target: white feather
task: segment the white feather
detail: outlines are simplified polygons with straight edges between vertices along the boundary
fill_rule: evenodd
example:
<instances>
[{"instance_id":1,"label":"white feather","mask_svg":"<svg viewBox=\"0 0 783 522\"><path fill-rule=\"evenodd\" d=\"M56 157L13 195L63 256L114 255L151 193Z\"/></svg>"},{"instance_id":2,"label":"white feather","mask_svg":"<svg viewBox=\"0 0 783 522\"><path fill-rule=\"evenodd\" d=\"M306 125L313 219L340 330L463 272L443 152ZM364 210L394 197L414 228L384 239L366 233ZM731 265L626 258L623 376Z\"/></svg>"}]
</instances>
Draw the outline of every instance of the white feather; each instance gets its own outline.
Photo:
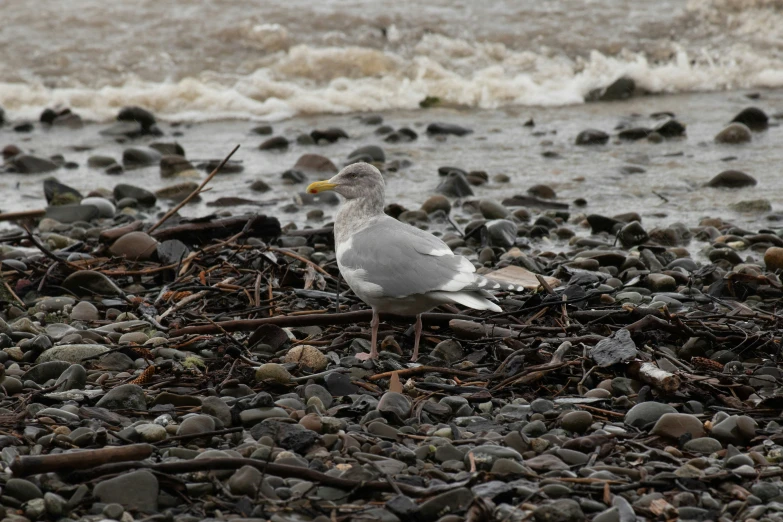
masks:
<instances>
[{"instance_id":1,"label":"white feather","mask_svg":"<svg viewBox=\"0 0 783 522\"><path fill-rule=\"evenodd\" d=\"M502 310L499 306L484 298L468 292L434 292L430 294L433 297L442 299L446 302L457 303L470 308L478 310L490 310L496 312L502 312Z\"/></svg>"}]
</instances>

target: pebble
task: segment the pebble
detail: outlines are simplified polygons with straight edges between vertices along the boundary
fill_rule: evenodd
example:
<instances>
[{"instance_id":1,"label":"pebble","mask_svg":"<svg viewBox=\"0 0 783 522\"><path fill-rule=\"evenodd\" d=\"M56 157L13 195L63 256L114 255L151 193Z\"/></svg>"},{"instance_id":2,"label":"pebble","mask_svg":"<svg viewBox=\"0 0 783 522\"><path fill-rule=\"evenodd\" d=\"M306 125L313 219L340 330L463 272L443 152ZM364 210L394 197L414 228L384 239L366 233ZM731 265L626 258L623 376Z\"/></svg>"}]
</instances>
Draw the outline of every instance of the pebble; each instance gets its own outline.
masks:
<instances>
[{"instance_id":1,"label":"pebble","mask_svg":"<svg viewBox=\"0 0 783 522\"><path fill-rule=\"evenodd\" d=\"M140 470L122 474L114 478L107 479L100 482L94 487L93 494L99 501L107 504L112 503L120 504L126 510L135 510L147 513L154 513L158 511L158 500L159 488L158 479L150 471Z\"/></svg>"}]
</instances>

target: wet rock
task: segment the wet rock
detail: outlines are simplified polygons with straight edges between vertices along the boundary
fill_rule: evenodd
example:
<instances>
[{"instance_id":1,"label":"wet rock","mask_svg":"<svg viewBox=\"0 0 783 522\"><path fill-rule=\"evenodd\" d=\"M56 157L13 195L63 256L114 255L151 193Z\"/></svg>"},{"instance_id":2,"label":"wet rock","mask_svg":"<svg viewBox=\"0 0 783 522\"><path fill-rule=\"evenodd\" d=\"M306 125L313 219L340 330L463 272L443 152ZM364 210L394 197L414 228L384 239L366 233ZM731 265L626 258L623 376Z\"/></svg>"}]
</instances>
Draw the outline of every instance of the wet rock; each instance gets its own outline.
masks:
<instances>
[{"instance_id":1,"label":"wet rock","mask_svg":"<svg viewBox=\"0 0 783 522\"><path fill-rule=\"evenodd\" d=\"M517 233L517 227L515 223L509 220L503 219L498 219L489 221L485 224L487 232L488 243L493 246L497 246L507 248L515 245Z\"/></svg>"},{"instance_id":2,"label":"wet rock","mask_svg":"<svg viewBox=\"0 0 783 522\"><path fill-rule=\"evenodd\" d=\"M527 190L527 193L532 196L545 199L556 199L556 193L549 185L538 184L531 187Z\"/></svg>"},{"instance_id":3,"label":"wet rock","mask_svg":"<svg viewBox=\"0 0 783 522\"><path fill-rule=\"evenodd\" d=\"M746 125L751 131L762 131L767 129L769 119L766 113L761 109L754 107L750 107L745 109L744 109L733 118L732 123L738 123Z\"/></svg>"},{"instance_id":4,"label":"wet rock","mask_svg":"<svg viewBox=\"0 0 783 522\"><path fill-rule=\"evenodd\" d=\"M318 154L305 154L298 159L293 168L306 174L321 174L328 175L337 173L338 169L330 159Z\"/></svg>"},{"instance_id":5,"label":"wet rock","mask_svg":"<svg viewBox=\"0 0 783 522\"><path fill-rule=\"evenodd\" d=\"M633 79L625 77L621 77L616 80L606 87L602 89L596 89L590 92L586 97L586 101L616 101L628 99L633 96L636 91L636 85Z\"/></svg>"},{"instance_id":6,"label":"wet rock","mask_svg":"<svg viewBox=\"0 0 783 522\"><path fill-rule=\"evenodd\" d=\"M745 200L730 204L729 208L738 212L756 213L769 212L772 210L772 206L769 200L765 199L755 199L753 200Z\"/></svg>"},{"instance_id":7,"label":"wet rock","mask_svg":"<svg viewBox=\"0 0 783 522\"><path fill-rule=\"evenodd\" d=\"M179 202L183 200L191 194L198 187L198 183L194 182L183 182L185 183L180 183L160 189L155 192L155 196L160 199L167 200L174 202ZM193 202L199 201L200 196L197 196L190 200Z\"/></svg>"},{"instance_id":8,"label":"wet rock","mask_svg":"<svg viewBox=\"0 0 783 522\"><path fill-rule=\"evenodd\" d=\"M346 132L342 129L334 127L332 127L325 129L318 129L311 131L310 136L316 145L321 142L334 143L341 139L341 138L348 139L349 137Z\"/></svg>"},{"instance_id":9,"label":"wet rock","mask_svg":"<svg viewBox=\"0 0 783 522\"><path fill-rule=\"evenodd\" d=\"M95 207L98 211L98 217L103 218L113 218L116 212L116 209L113 203L106 199L101 197L89 197L84 199L80 202L82 206L86 206L90 205Z\"/></svg>"},{"instance_id":10,"label":"wet rock","mask_svg":"<svg viewBox=\"0 0 783 522\"><path fill-rule=\"evenodd\" d=\"M303 183L307 181L307 177L305 173L298 170L293 169L289 169L282 173L281 178L285 184L289 185Z\"/></svg>"},{"instance_id":11,"label":"wet rock","mask_svg":"<svg viewBox=\"0 0 783 522\"><path fill-rule=\"evenodd\" d=\"M156 120L153 114L147 110L137 106L128 106L121 109L117 116L117 120L121 122L132 122L138 124L142 134L159 134L155 126L156 124Z\"/></svg>"},{"instance_id":12,"label":"wet rock","mask_svg":"<svg viewBox=\"0 0 783 522\"><path fill-rule=\"evenodd\" d=\"M676 138L684 136L686 132L686 128L684 124L675 119L670 119L658 124L653 130L653 134L660 136L666 139Z\"/></svg>"},{"instance_id":13,"label":"wet rock","mask_svg":"<svg viewBox=\"0 0 783 522\"><path fill-rule=\"evenodd\" d=\"M231 409L225 401L218 397L207 397L202 400L201 412L216 418L222 422L226 426L232 426L232 418Z\"/></svg>"},{"instance_id":14,"label":"wet rock","mask_svg":"<svg viewBox=\"0 0 783 522\"><path fill-rule=\"evenodd\" d=\"M602 145L607 143L609 139L609 135L602 131L595 129L588 129L580 132L577 136L575 141L576 145Z\"/></svg>"},{"instance_id":15,"label":"wet rock","mask_svg":"<svg viewBox=\"0 0 783 522\"><path fill-rule=\"evenodd\" d=\"M262 180L256 180L249 186L250 190L263 193L272 190L269 184Z\"/></svg>"},{"instance_id":16,"label":"wet rock","mask_svg":"<svg viewBox=\"0 0 783 522\"><path fill-rule=\"evenodd\" d=\"M50 172L58 169L60 167L51 160L27 154L20 154L13 157L9 163L10 167L16 172L24 174L34 174Z\"/></svg>"},{"instance_id":17,"label":"wet rock","mask_svg":"<svg viewBox=\"0 0 783 522\"><path fill-rule=\"evenodd\" d=\"M421 209L428 214L438 211L442 211L447 214L449 214L451 210L451 204L449 200L445 196L441 195L433 195L428 198L422 205Z\"/></svg>"},{"instance_id":18,"label":"wet rock","mask_svg":"<svg viewBox=\"0 0 783 522\"><path fill-rule=\"evenodd\" d=\"M123 151L122 160L123 166L127 169L141 168L158 164L162 157L159 151L149 148L130 148Z\"/></svg>"},{"instance_id":19,"label":"wet rock","mask_svg":"<svg viewBox=\"0 0 783 522\"><path fill-rule=\"evenodd\" d=\"M59 378L61 374L71 366L71 363L63 361L49 361L37 365L28 371L22 376L22 380L30 380L38 384L43 384L50 380Z\"/></svg>"},{"instance_id":20,"label":"wet rock","mask_svg":"<svg viewBox=\"0 0 783 522\"><path fill-rule=\"evenodd\" d=\"M124 235L115 241L109 249L112 255L126 258L133 261L142 261L151 259L157 253L158 242L153 238L144 232L136 231Z\"/></svg>"},{"instance_id":21,"label":"wet rock","mask_svg":"<svg viewBox=\"0 0 783 522\"><path fill-rule=\"evenodd\" d=\"M270 125L258 125L260 126L253 127L251 130L252 133L259 135L271 135L273 132L273 127Z\"/></svg>"},{"instance_id":22,"label":"wet rock","mask_svg":"<svg viewBox=\"0 0 783 522\"><path fill-rule=\"evenodd\" d=\"M47 207L45 217L63 223L71 223L83 221L89 221L98 218L100 214L98 208L92 205L60 205L56 206L51 206Z\"/></svg>"},{"instance_id":23,"label":"wet rock","mask_svg":"<svg viewBox=\"0 0 783 522\"><path fill-rule=\"evenodd\" d=\"M123 384L112 389L97 402L96 406L105 408L111 410L133 410L146 411L147 407L144 392L142 388L133 384Z\"/></svg>"},{"instance_id":24,"label":"wet rock","mask_svg":"<svg viewBox=\"0 0 783 522\"><path fill-rule=\"evenodd\" d=\"M289 140L283 136L278 136L267 139L258 146L259 150L286 150L289 146Z\"/></svg>"},{"instance_id":25,"label":"wet rock","mask_svg":"<svg viewBox=\"0 0 783 522\"><path fill-rule=\"evenodd\" d=\"M436 357L451 363L461 360L464 356L464 351L459 341L452 339L447 339L442 341L435 347L431 353L431 356Z\"/></svg>"},{"instance_id":26,"label":"wet rock","mask_svg":"<svg viewBox=\"0 0 783 522\"><path fill-rule=\"evenodd\" d=\"M637 353L637 349L635 344L631 338L629 331L623 328L615 332L609 338L599 341L590 351L590 355L600 367L607 367L617 363L629 361L636 357Z\"/></svg>"},{"instance_id":27,"label":"wet rock","mask_svg":"<svg viewBox=\"0 0 783 522\"><path fill-rule=\"evenodd\" d=\"M764 257L764 261L766 268L770 271L774 271L783 269L783 248L779 247L769 247L765 252Z\"/></svg>"},{"instance_id":28,"label":"wet rock","mask_svg":"<svg viewBox=\"0 0 783 522\"><path fill-rule=\"evenodd\" d=\"M350 376L340 373L329 373L324 379L326 389L334 396L342 396L356 394L359 388L351 382Z\"/></svg>"},{"instance_id":29,"label":"wet rock","mask_svg":"<svg viewBox=\"0 0 783 522\"><path fill-rule=\"evenodd\" d=\"M652 435L656 435L673 439L677 439L686 433L695 438L703 437L705 433L702 423L696 416L682 413L664 413L656 423L650 433Z\"/></svg>"},{"instance_id":30,"label":"wet rock","mask_svg":"<svg viewBox=\"0 0 783 522\"><path fill-rule=\"evenodd\" d=\"M618 137L622 140L631 141L635 141L647 138L652 131L652 129L641 127L632 127L634 128L623 129L618 133Z\"/></svg>"},{"instance_id":31,"label":"wet rock","mask_svg":"<svg viewBox=\"0 0 783 522\"><path fill-rule=\"evenodd\" d=\"M160 152L164 156L171 155L183 157L185 156L185 150L179 143L175 142L154 142L149 144L149 147Z\"/></svg>"},{"instance_id":32,"label":"wet rock","mask_svg":"<svg viewBox=\"0 0 783 522\"><path fill-rule=\"evenodd\" d=\"M128 510L136 510L147 513L154 513L158 511L158 502L159 486L157 478L150 472L143 469L122 474L116 477L100 481L93 490L93 494L101 503L118 503Z\"/></svg>"},{"instance_id":33,"label":"wet rock","mask_svg":"<svg viewBox=\"0 0 783 522\"><path fill-rule=\"evenodd\" d=\"M254 439L259 440L265 437L270 437L282 448L303 454L319 440L319 435L299 424L293 424L274 419L269 419L254 425L250 430L250 434Z\"/></svg>"},{"instance_id":34,"label":"wet rock","mask_svg":"<svg viewBox=\"0 0 783 522\"><path fill-rule=\"evenodd\" d=\"M137 201L141 206L153 206L157 200L156 195L146 189L126 184L118 184L113 188L114 200L119 201L125 198L131 198Z\"/></svg>"},{"instance_id":35,"label":"wet rock","mask_svg":"<svg viewBox=\"0 0 783 522\"><path fill-rule=\"evenodd\" d=\"M455 124L435 122L428 125L426 132L431 135L449 135L464 136L473 132L471 129Z\"/></svg>"},{"instance_id":36,"label":"wet rock","mask_svg":"<svg viewBox=\"0 0 783 522\"><path fill-rule=\"evenodd\" d=\"M49 177L43 181L44 194L49 205L75 204L80 202L83 198L82 194L77 190L60 182L55 177Z\"/></svg>"},{"instance_id":37,"label":"wet rock","mask_svg":"<svg viewBox=\"0 0 783 522\"><path fill-rule=\"evenodd\" d=\"M707 184L707 186L717 188L717 187L730 188L740 188L752 186L755 186L757 183L756 179L749 175L743 172L734 170L728 170L720 173L711 179Z\"/></svg>"},{"instance_id":38,"label":"wet rock","mask_svg":"<svg viewBox=\"0 0 783 522\"><path fill-rule=\"evenodd\" d=\"M624 248L630 248L634 246L641 245L649 240L649 235L638 221L632 221L626 225L623 226L618 235L619 238Z\"/></svg>"},{"instance_id":39,"label":"wet rock","mask_svg":"<svg viewBox=\"0 0 783 522\"><path fill-rule=\"evenodd\" d=\"M376 145L367 145L354 150L348 156L348 162L353 163L361 161L372 163L384 163L386 160L386 155L383 149Z\"/></svg>"},{"instance_id":40,"label":"wet rock","mask_svg":"<svg viewBox=\"0 0 783 522\"><path fill-rule=\"evenodd\" d=\"M715 140L717 143L728 144L740 144L749 142L752 138L750 129L745 125L741 123L732 123L721 131L715 136Z\"/></svg>"},{"instance_id":41,"label":"wet rock","mask_svg":"<svg viewBox=\"0 0 783 522\"><path fill-rule=\"evenodd\" d=\"M437 192L448 197L460 198L474 195L473 191L464 174L457 171L451 171L446 176L444 180L440 183L436 189Z\"/></svg>"},{"instance_id":42,"label":"wet rock","mask_svg":"<svg viewBox=\"0 0 783 522\"><path fill-rule=\"evenodd\" d=\"M509 215L509 211L500 203L494 200L484 199L479 202L479 210L485 219L506 219Z\"/></svg>"},{"instance_id":43,"label":"wet rock","mask_svg":"<svg viewBox=\"0 0 783 522\"><path fill-rule=\"evenodd\" d=\"M493 464L500 459L508 459L522 463L522 456L516 450L502 446L490 445L481 445L470 450L465 454L464 461L466 466L471 466L471 454L478 470L484 470L488 471L492 469Z\"/></svg>"},{"instance_id":44,"label":"wet rock","mask_svg":"<svg viewBox=\"0 0 783 522\"><path fill-rule=\"evenodd\" d=\"M166 178L177 176L189 172L196 174L194 167L184 156L168 154L161 157L159 163L161 177Z\"/></svg>"}]
</instances>

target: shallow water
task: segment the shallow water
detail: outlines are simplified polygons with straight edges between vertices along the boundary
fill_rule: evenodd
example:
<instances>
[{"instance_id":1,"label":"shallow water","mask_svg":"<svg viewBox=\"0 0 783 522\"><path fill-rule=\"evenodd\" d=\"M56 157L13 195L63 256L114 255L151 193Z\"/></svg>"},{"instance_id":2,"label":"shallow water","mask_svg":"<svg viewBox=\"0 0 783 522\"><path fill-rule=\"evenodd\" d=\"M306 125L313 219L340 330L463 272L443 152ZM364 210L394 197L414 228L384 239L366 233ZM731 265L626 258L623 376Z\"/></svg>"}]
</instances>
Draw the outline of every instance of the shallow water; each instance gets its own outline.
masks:
<instances>
[{"instance_id":1,"label":"shallow water","mask_svg":"<svg viewBox=\"0 0 783 522\"><path fill-rule=\"evenodd\" d=\"M396 111L384 113L384 122L397 128L408 125L419 133L419 140L403 144L386 144L374 132L376 127L360 124L357 115L324 115L294 118L275 124L275 135L284 135L294 142L298 134L332 126L343 127L352 138L323 146L303 146L293 143L287 152L258 151L257 146L268 137L251 134L252 122L228 121L161 126L168 136L156 140L180 142L193 163L206 159L221 159L237 144L242 144L234 159L244 162L244 173L220 175L211 183L202 203L187 206L181 213L192 217L220 210L205 205L219 197L236 196L262 201L278 200L273 206L231 209L275 214L284 222L308 225L304 215L308 207L290 214L282 211L306 185L284 185L280 177L302 154L314 152L328 157L341 167L351 151L365 144L379 144L385 149L388 161L398 159L413 162L409 168L387 174L388 202L397 202L411 209L418 208L434 191L440 180L436 168L445 165L488 172L490 183L474 189L477 198L501 199L524 192L533 184L546 183L556 190L559 201L570 203L581 197L587 199L588 207L570 209L573 214L640 212L645 228L679 221L694 227L703 216L721 217L751 229L778 228L778 222L769 220L770 213L740 214L727 209L732 202L763 198L772 202L773 214L783 209L781 129L773 118L770 130L754 134L751 144L734 146L715 144L712 137L743 108L754 104L771 113L783 105L783 91L764 91L759 100L750 100L741 92L640 97L625 102L597 103L551 108L510 108L494 110L435 109L423 111ZM178 180L161 179L158 166L128 171L120 176L109 176L85 166L90 155L109 155L120 161L123 149L154 141L148 137L121 144L98 134L108 124L94 124L78 130L37 128L32 134L16 134L7 126L0 130L0 144L15 143L26 150L45 156L61 153L81 166L76 170L57 170L57 179L86 193L96 187L110 188L121 181L155 189L174 184ZM661 111L672 111L687 127L687 138L660 143L611 141L606 146L580 147L573 144L578 131L593 127L611 133L619 122L632 120L642 126L656 123L647 115ZM3 174L0 183L4 196L0 206L3 211L43 208L42 175ZM703 184L719 172L729 169L743 170L759 180L756 187L733 190L704 188ZM475 130L471 135L438 141L425 135L426 125L434 121L457 123ZM264 179L274 190L264 194L251 193L247 186L257 179ZM620 174L620 166L639 165L647 172L633 175ZM491 180L497 173L509 174L512 183L502 184ZM542 157L542 151L555 151L561 156L555 159ZM522 126L531 117L536 122L533 129ZM328 221L334 207L324 207ZM73 149L86 147L92 150L78 152Z\"/></svg>"},{"instance_id":2,"label":"shallow water","mask_svg":"<svg viewBox=\"0 0 783 522\"><path fill-rule=\"evenodd\" d=\"M532 106L582 103L591 90L605 86L622 76L634 79L640 89L658 93L783 87L783 3L778 0L668 0L631 3L625 0L486 0L433 0L428 2L357 0L262 2L254 0L227 1L141 0L128 3L73 0L64 5L55 0L0 3L3 27L0 33L0 104L14 117L36 118L42 107L63 104L78 110L85 117L103 121L110 120L122 105L143 105L163 118L196 121L227 118L278 120L304 114L415 109L426 96L436 96L448 103L490 109L515 105Z\"/></svg>"}]
</instances>

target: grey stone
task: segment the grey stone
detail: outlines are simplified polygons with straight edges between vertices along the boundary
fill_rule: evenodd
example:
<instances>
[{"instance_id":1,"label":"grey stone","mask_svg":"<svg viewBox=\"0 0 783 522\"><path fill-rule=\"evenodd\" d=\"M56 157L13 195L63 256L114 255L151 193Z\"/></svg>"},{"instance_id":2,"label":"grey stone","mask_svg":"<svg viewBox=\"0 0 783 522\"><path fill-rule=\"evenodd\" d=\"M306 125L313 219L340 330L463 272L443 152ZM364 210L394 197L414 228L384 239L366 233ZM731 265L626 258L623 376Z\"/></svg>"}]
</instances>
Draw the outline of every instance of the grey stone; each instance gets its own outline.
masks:
<instances>
[{"instance_id":1,"label":"grey stone","mask_svg":"<svg viewBox=\"0 0 783 522\"><path fill-rule=\"evenodd\" d=\"M623 328L612 334L609 338L601 340L590 351L590 355L600 367L607 367L617 363L628 361L636 357L637 351L636 345L631 338L629 331Z\"/></svg>"},{"instance_id":2,"label":"grey stone","mask_svg":"<svg viewBox=\"0 0 783 522\"><path fill-rule=\"evenodd\" d=\"M96 406L105 408L111 410L137 410L146 411L147 407L144 392L142 388L133 384L126 384L115 387L111 390L99 400Z\"/></svg>"},{"instance_id":3,"label":"grey stone","mask_svg":"<svg viewBox=\"0 0 783 522\"><path fill-rule=\"evenodd\" d=\"M214 431L215 431L215 423L213 418L207 415L196 415L187 418L181 423L177 431L177 436L187 435L192 436Z\"/></svg>"},{"instance_id":4,"label":"grey stone","mask_svg":"<svg viewBox=\"0 0 783 522\"><path fill-rule=\"evenodd\" d=\"M43 494L39 488L34 484L27 480L19 478L10 478L7 482L3 491L3 494L14 498L22 502L37 498L42 498Z\"/></svg>"},{"instance_id":5,"label":"grey stone","mask_svg":"<svg viewBox=\"0 0 783 522\"><path fill-rule=\"evenodd\" d=\"M536 522L578 522L585 521L586 518L578 502L571 499L559 499L555 502L542 505L537 508L533 513L533 517Z\"/></svg>"},{"instance_id":6,"label":"grey stone","mask_svg":"<svg viewBox=\"0 0 783 522\"><path fill-rule=\"evenodd\" d=\"M85 387L87 378L87 373L84 367L79 364L72 364L58 377L55 383L56 391L67 391L77 389L82 389Z\"/></svg>"},{"instance_id":7,"label":"grey stone","mask_svg":"<svg viewBox=\"0 0 783 522\"><path fill-rule=\"evenodd\" d=\"M102 503L116 503L122 505L124 509L135 510L147 513L158 512L158 502L159 486L157 478L150 471L140 470L122 474L114 478L98 482L93 491L94 496Z\"/></svg>"},{"instance_id":8,"label":"grey stone","mask_svg":"<svg viewBox=\"0 0 783 522\"><path fill-rule=\"evenodd\" d=\"M47 350L40 355L37 360L38 363L45 363L51 361L64 361L69 363L78 364L85 358L94 356L106 353L109 349L105 346L94 344L78 344L74 345L66 345L56 346Z\"/></svg>"},{"instance_id":9,"label":"grey stone","mask_svg":"<svg viewBox=\"0 0 783 522\"><path fill-rule=\"evenodd\" d=\"M626 424L640 429L650 424L658 421L660 417L667 413L677 413L677 410L669 404L649 401L637 404L626 413L625 420Z\"/></svg>"}]
</instances>

